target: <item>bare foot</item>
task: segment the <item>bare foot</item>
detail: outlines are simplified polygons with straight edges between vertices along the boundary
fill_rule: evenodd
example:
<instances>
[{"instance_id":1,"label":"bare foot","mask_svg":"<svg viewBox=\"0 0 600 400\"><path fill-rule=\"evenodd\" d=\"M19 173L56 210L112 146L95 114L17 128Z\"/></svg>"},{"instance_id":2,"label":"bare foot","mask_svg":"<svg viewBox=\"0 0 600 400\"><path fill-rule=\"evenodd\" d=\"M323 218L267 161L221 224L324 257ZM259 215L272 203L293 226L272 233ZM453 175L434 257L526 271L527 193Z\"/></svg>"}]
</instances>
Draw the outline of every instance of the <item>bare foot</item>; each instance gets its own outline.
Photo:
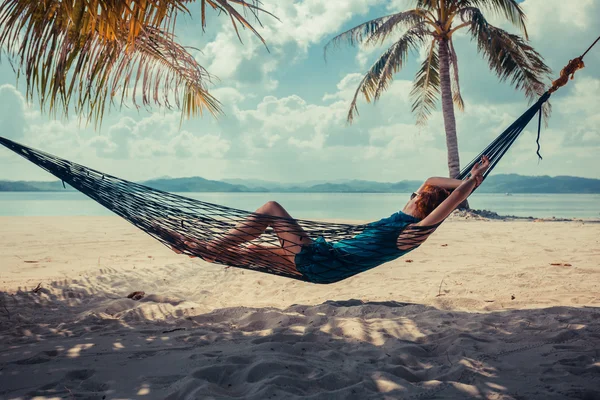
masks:
<instances>
[{"instance_id":1,"label":"bare foot","mask_svg":"<svg viewBox=\"0 0 600 400\"><path fill-rule=\"evenodd\" d=\"M186 237L180 233L163 227L154 222L153 221L152 226L154 233L158 234L158 236L165 240L171 245L171 249L178 254L182 254L184 252L180 248L180 244L185 243Z\"/></svg>"},{"instance_id":2,"label":"bare foot","mask_svg":"<svg viewBox=\"0 0 600 400\"><path fill-rule=\"evenodd\" d=\"M219 255L225 250L222 248L220 248L209 242L202 242L195 240L184 241L184 243L187 247L201 256L205 261L210 262L216 262Z\"/></svg>"}]
</instances>

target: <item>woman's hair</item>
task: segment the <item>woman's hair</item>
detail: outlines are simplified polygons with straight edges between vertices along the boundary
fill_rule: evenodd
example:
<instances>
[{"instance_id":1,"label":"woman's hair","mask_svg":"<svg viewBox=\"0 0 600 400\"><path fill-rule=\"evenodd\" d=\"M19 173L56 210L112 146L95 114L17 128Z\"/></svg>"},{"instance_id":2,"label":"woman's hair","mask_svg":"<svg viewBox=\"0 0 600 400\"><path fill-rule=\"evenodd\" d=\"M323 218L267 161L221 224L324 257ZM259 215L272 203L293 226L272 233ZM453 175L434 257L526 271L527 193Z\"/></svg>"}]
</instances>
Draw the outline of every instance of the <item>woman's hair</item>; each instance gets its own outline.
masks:
<instances>
[{"instance_id":1,"label":"woman's hair","mask_svg":"<svg viewBox=\"0 0 600 400\"><path fill-rule=\"evenodd\" d=\"M415 216L420 219L424 219L426 217L436 208L449 196L450 192L442 187L431 185L425 185L419 194L415 202L416 210Z\"/></svg>"}]
</instances>

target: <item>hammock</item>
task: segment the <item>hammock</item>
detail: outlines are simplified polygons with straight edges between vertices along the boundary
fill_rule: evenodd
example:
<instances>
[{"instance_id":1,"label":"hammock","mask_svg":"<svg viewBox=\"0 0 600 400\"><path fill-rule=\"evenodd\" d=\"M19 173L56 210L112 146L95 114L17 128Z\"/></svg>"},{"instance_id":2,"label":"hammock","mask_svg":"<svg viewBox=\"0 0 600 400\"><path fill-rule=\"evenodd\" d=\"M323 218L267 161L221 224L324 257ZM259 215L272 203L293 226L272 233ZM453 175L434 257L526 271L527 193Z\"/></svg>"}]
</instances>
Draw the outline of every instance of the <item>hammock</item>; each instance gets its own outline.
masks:
<instances>
[{"instance_id":1,"label":"hammock","mask_svg":"<svg viewBox=\"0 0 600 400\"><path fill-rule=\"evenodd\" d=\"M307 277L290 268L290 261L282 256L280 262L273 262L272 256L267 262L260 251L249 247L234 247L222 253L215 259L204 252L189 246L184 242L206 243L224 238L234 226L243 232L244 221L252 218L270 225L277 224L285 226L289 219L264 215L196 200L155 189L119 178L17 143L0 136L0 143L62 180L63 185L68 184L149 234L169 247L175 248L185 254L220 264L272 274L304 281L308 281ZM506 130L502 133L463 169L457 179L465 179L474 165L486 154L490 160L490 168L484 173L484 178L490 173L536 114L542 115L542 107L551 95L546 93ZM294 219L311 239L321 238L329 242L338 242L345 239L350 239L366 231L370 226L363 224L345 224ZM439 225L428 227L409 227L410 234L403 234L398 246L407 252L419 246L424 236L431 234ZM252 242L260 245L283 249L289 246L298 246L298 243L281 243L273 230L269 230ZM343 269L333 270L325 266L327 278L317 283L332 283L356 274L349 265ZM389 261L389 254L378 254L370 249L371 263L379 264ZM539 152L539 130L538 126L538 156Z\"/></svg>"}]
</instances>

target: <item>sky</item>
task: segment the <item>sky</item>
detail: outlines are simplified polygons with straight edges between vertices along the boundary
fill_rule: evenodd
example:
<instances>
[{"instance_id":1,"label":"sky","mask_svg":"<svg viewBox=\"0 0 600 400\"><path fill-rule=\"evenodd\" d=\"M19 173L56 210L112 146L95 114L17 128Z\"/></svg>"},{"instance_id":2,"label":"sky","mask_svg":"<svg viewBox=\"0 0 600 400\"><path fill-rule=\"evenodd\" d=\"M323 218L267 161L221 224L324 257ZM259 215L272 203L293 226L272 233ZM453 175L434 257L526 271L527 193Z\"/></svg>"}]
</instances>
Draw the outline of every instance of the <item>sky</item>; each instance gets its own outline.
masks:
<instances>
[{"instance_id":1,"label":"sky","mask_svg":"<svg viewBox=\"0 0 600 400\"><path fill-rule=\"evenodd\" d=\"M311 0L263 0L263 7L277 16L279 21L266 15L261 18L264 27L256 26L267 42L268 50L247 31L241 33L243 44L239 41L226 16L211 14L205 33L199 25L199 4L191 4L192 17L179 18L176 32L182 44L200 49L192 54L217 78L210 90L223 104L224 114L216 119L209 115L180 122L180 111L154 108L114 108L105 115L101 128L80 123L77 116L53 118L41 112L38 105L24 100L25 84L18 80L5 56L0 59L0 135L30 146L122 178L136 181L154 178L199 176L208 179L258 179L288 183L319 180L359 179L388 182L448 175L443 123L440 103L425 128L416 127L409 94L422 54L412 54L404 69L395 75L393 84L376 105L359 101L359 116L351 126L346 121L349 104L360 79L385 48L385 44L374 48L340 47L323 58L324 45L335 35L365 21L409 8L410 0L351 0L337 1ZM552 96L553 114L541 137L543 161L536 159L536 125L533 121L494 172L528 175L569 175L600 179L600 46L585 56L587 68L577 73L575 80ZM507 83L501 83L489 69L466 32L454 37L466 110L456 114L461 164L465 164L527 109L528 100ZM570 59L577 57L599 36L600 0L526 0L521 3L527 15L530 41L557 75ZM54 180L52 176L10 151L0 148L0 180ZM503 20L487 12L488 19L501 28L519 33Z\"/></svg>"}]
</instances>

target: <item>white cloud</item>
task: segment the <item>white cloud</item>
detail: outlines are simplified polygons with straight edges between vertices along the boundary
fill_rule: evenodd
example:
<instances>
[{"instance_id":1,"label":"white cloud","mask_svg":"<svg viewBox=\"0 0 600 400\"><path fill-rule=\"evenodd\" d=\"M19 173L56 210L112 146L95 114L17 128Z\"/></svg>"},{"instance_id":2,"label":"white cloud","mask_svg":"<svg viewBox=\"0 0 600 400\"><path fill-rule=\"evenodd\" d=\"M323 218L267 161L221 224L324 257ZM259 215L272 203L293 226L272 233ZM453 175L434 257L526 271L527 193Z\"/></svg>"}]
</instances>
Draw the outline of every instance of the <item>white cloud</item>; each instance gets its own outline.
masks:
<instances>
[{"instance_id":1,"label":"white cloud","mask_svg":"<svg viewBox=\"0 0 600 400\"><path fill-rule=\"evenodd\" d=\"M219 78L224 80L234 76L238 68L243 62L252 58L257 48L257 44L253 41L250 41L244 45L241 45L237 36L232 28L227 26L217 34L215 40L207 44L204 48L201 54L197 56L200 63L206 66L208 71ZM210 59L209 65L205 62Z\"/></svg>"},{"instance_id":2,"label":"white cloud","mask_svg":"<svg viewBox=\"0 0 600 400\"><path fill-rule=\"evenodd\" d=\"M170 112L161 112L153 113L149 116L143 118L137 122L135 124L132 129L132 133L137 137L152 138L160 138L171 137L177 134L179 130L179 126L181 119L181 113L177 111L172 111Z\"/></svg>"},{"instance_id":3,"label":"white cloud","mask_svg":"<svg viewBox=\"0 0 600 400\"><path fill-rule=\"evenodd\" d=\"M390 0L388 1L387 10L390 12L398 12L415 7L415 3L414 0Z\"/></svg>"},{"instance_id":4,"label":"white cloud","mask_svg":"<svg viewBox=\"0 0 600 400\"><path fill-rule=\"evenodd\" d=\"M169 146L171 153L179 158L184 157L195 157L218 158L223 158L231 146L229 141L217 135L212 134L196 135L187 131L183 131L169 142Z\"/></svg>"},{"instance_id":5,"label":"white cloud","mask_svg":"<svg viewBox=\"0 0 600 400\"><path fill-rule=\"evenodd\" d=\"M282 22L266 19L265 37L270 44L280 45L290 42L295 42L301 50L306 51L310 45L318 43L328 35L339 33L344 23L348 21L354 16L366 14L372 6L381 3L381 0L348 0L341 2L337 2L317 0L306 0L302 1L290 2L284 1L274 3L270 9Z\"/></svg>"},{"instance_id":6,"label":"white cloud","mask_svg":"<svg viewBox=\"0 0 600 400\"><path fill-rule=\"evenodd\" d=\"M202 53L196 56L201 64L206 66L209 72L224 81L235 77L237 89L253 83L258 84L268 91L275 90L280 83L268 76L277 69L283 60L295 62L305 57L309 47L319 43L329 36L339 33L343 25L354 16L366 14L373 5L381 3L383 0L347 0L343 2L324 2L320 0L304 0L292 2L276 2L265 8L280 20L264 15L261 19L263 25L259 30L271 50L268 54L262 43L255 37L244 38L244 44L241 44L236 32L230 24L224 24L213 41L204 46Z\"/></svg>"},{"instance_id":7,"label":"white cloud","mask_svg":"<svg viewBox=\"0 0 600 400\"><path fill-rule=\"evenodd\" d=\"M236 89L232 87L221 87L216 89L212 90L211 94L217 98L224 104L231 106L231 105L235 105L240 102L244 100L246 96Z\"/></svg>"},{"instance_id":8,"label":"white cloud","mask_svg":"<svg viewBox=\"0 0 600 400\"><path fill-rule=\"evenodd\" d=\"M88 140L87 145L95 149L98 156L103 157L121 159L137 159L174 156L181 158L204 156L215 158L222 158L229 149L229 142L214 134L208 134L198 135L182 129L180 125L180 115L177 111L163 114L153 114L138 121L126 116L109 127L107 135L98 135Z\"/></svg>"},{"instance_id":9,"label":"white cloud","mask_svg":"<svg viewBox=\"0 0 600 400\"><path fill-rule=\"evenodd\" d=\"M558 36L563 35L571 30L584 30L597 26L599 14L592 12L599 9L597 0L577 0L577 2L560 0L525 0L521 5L527 16L528 21L527 26L531 39L544 39L548 33L553 32Z\"/></svg>"},{"instance_id":10,"label":"white cloud","mask_svg":"<svg viewBox=\"0 0 600 400\"><path fill-rule=\"evenodd\" d=\"M255 146L262 147L272 147L282 140L293 146L301 148L322 148L329 131L343 126L345 115L344 107L341 101L329 106L310 104L296 95L283 98L278 98L271 96L265 97L262 102L258 104L255 110L247 110L239 111L238 117L243 124L250 124L254 126L249 132L253 134L252 141Z\"/></svg>"},{"instance_id":11,"label":"white cloud","mask_svg":"<svg viewBox=\"0 0 600 400\"><path fill-rule=\"evenodd\" d=\"M572 90L566 95L560 92L556 92L557 99L553 101L559 109L566 114L571 114L583 112L592 115L596 115L600 107L600 100L599 96L600 90L600 79L583 75L581 72L577 72L576 79L569 83Z\"/></svg>"},{"instance_id":12,"label":"white cloud","mask_svg":"<svg viewBox=\"0 0 600 400\"><path fill-rule=\"evenodd\" d=\"M2 106L0 109L0 126L2 126L2 135L9 139L18 140L24 136L24 132L26 121L26 117L25 113L26 107L26 102L24 96L12 85L6 84L1 86L0 87L0 102Z\"/></svg>"},{"instance_id":13,"label":"white cloud","mask_svg":"<svg viewBox=\"0 0 600 400\"><path fill-rule=\"evenodd\" d=\"M327 93L323 96L323 101L336 100L343 100L349 102L353 97L355 92L363 77L363 75L359 73L353 73L345 76L336 86L338 90L334 93L331 94Z\"/></svg>"},{"instance_id":14,"label":"white cloud","mask_svg":"<svg viewBox=\"0 0 600 400\"><path fill-rule=\"evenodd\" d=\"M397 123L395 124L379 126L369 130L370 140L370 144L376 146L384 146L386 147L400 145L402 149L409 150L414 149L420 146L426 145L426 143L433 140L432 136L430 132L422 133L415 124Z\"/></svg>"}]
</instances>

